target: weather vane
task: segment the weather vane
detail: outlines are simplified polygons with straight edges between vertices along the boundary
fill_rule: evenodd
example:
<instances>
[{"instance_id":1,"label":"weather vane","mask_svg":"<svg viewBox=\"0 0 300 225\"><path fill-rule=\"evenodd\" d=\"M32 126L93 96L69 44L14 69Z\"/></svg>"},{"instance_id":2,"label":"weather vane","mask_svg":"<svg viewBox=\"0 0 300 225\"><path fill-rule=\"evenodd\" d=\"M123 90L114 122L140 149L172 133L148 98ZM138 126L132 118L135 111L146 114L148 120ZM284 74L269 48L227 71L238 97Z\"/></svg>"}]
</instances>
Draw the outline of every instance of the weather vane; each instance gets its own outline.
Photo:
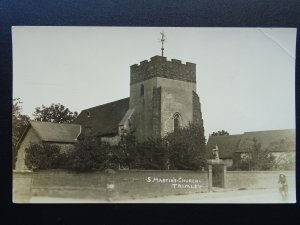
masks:
<instances>
[{"instance_id":1,"label":"weather vane","mask_svg":"<svg viewBox=\"0 0 300 225\"><path fill-rule=\"evenodd\" d=\"M163 57L164 45L163 47L165 40L166 42L166 37L164 33L164 31L162 31L161 33L160 31L161 37L160 41L161 41L162 45L161 52L162 50L162 55Z\"/></svg>"}]
</instances>

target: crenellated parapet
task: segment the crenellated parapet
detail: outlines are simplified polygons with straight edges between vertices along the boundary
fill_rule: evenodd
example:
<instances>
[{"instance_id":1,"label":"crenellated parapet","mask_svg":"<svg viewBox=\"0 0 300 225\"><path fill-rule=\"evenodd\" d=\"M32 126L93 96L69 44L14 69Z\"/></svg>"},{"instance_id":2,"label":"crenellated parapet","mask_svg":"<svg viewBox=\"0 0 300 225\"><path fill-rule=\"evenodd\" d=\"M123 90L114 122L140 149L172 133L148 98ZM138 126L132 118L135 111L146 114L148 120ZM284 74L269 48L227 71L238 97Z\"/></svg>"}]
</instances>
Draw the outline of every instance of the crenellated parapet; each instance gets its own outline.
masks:
<instances>
[{"instance_id":1,"label":"crenellated parapet","mask_svg":"<svg viewBox=\"0 0 300 225\"><path fill-rule=\"evenodd\" d=\"M130 83L131 85L142 81L156 77L161 77L171 79L184 81L196 83L196 64L187 62L186 64L182 64L180 60L172 59L171 61L167 61L166 57L159 56L155 56L150 59L150 61L146 60L142 61L139 65L135 64L130 67Z\"/></svg>"}]
</instances>

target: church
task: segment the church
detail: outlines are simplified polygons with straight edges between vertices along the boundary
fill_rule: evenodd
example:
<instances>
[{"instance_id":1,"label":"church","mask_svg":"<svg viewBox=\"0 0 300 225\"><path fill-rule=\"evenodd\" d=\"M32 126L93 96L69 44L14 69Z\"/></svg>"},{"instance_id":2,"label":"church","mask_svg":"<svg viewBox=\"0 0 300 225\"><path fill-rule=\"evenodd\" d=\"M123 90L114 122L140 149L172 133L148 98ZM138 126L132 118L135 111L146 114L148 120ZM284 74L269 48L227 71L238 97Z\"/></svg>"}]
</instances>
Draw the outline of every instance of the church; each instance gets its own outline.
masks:
<instances>
[{"instance_id":1,"label":"church","mask_svg":"<svg viewBox=\"0 0 300 225\"><path fill-rule=\"evenodd\" d=\"M162 137L168 133L192 123L199 125L204 133L203 123L200 100L196 90L196 64L188 62L184 64L178 59L167 60L163 55L163 47L162 50L162 56L154 56L149 60L145 60L130 66L130 97L116 101L82 110L72 124L57 124L46 122L30 122L25 132L19 141L18 146L18 153L16 165L16 170L27 169L24 162L25 156L25 150L32 143L49 143L59 145L67 145L69 149L70 146L75 144L78 139L89 136L110 144L114 145L118 144L123 134L131 132L135 135L138 141L143 141L149 138L158 138Z\"/></svg>"},{"instance_id":2,"label":"church","mask_svg":"<svg viewBox=\"0 0 300 225\"><path fill-rule=\"evenodd\" d=\"M203 128L203 124L200 101L196 91L196 64L190 63L182 64L180 60L174 59L168 61L164 56L154 56L149 61L145 60L130 67L130 97L106 104L83 110L73 123L81 125L83 136L90 135L112 144L117 144L121 135L125 132L133 132L138 140L142 141L152 137L156 138L163 137L164 135L190 123L195 123L199 125Z\"/></svg>"}]
</instances>

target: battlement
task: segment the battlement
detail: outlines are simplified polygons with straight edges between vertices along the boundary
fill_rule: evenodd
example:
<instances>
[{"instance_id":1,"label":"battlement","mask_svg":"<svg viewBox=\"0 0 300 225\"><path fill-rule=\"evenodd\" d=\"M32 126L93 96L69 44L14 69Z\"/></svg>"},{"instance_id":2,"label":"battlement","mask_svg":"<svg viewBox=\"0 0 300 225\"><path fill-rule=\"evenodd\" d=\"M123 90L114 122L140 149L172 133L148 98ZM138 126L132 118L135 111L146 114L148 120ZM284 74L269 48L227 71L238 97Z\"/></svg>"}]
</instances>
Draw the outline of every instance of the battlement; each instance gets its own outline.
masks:
<instances>
[{"instance_id":1,"label":"battlement","mask_svg":"<svg viewBox=\"0 0 300 225\"><path fill-rule=\"evenodd\" d=\"M141 61L139 65L135 64L130 67L130 84L134 84L155 77L160 77L190 82L196 83L196 64L188 62L184 64L179 60L175 59L171 59L171 61L167 61L166 57L159 56L155 56L148 60Z\"/></svg>"}]
</instances>

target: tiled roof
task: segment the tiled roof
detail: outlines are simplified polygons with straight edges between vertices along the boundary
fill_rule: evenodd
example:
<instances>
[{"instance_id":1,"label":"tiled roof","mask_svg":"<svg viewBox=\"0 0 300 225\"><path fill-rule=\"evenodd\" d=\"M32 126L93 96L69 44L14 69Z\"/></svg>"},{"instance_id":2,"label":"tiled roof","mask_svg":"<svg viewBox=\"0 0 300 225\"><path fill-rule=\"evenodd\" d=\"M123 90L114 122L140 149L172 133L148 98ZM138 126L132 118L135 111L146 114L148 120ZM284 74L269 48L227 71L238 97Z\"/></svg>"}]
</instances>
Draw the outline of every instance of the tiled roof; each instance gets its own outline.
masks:
<instances>
[{"instance_id":1,"label":"tiled roof","mask_svg":"<svg viewBox=\"0 0 300 225\"><path fill-rule=\"evenodd\" d=\"M125 115L129 108L129 98L125 98L120 100L91 108L83 110L79 115L74 121L74 123L82 125L82 134L84 134L86 129L89 129L89 135L96 136L101 136L110 135L118 133L118 126L122 119Z\"/></svg>"},{"instance_id":2,"label":"tiled roof","mask_svg":"<svg viewBox=\"0 0 300 225\"><path fill-rule=\"evenodd\" d=\"M237 149L242 136L243 135L230 135L228 136L211 136L208 141L207 146L207 156L208 158L212 158L212 149L217 145L219 150L219 154L220 158L232 158L232 156Z\"/></svg>"},{"instance_id":3,"label":"tiled roof","mask_svg":"<svg viewBox=\"0 0 300 225\"><path fill-rule=\"evenodd\" d=\"M71 143L75 143L77 138L79 135L81 130L80 125L76 124L57 123L45 122L34 121L30 121L30 125L41 139L42 141L49 142Z\"/></svg>"},{"instance_id":4,"label":"tiled roof","mask_svg":"<svg viewBox=\"0 0 300 225\"><path fill-rule=\"evenodd\" d=\"M266 149L272 152L284 152L295 151L295 129L288 129L284 130L272 130L264 131L246 132L243 134L224 136L211 136L208 141L207 146L207 157L211 159L212 149L218 144L220 158L232 158L234 153L251 152L253 149L254 141L252 140L256 139L258 145L259 143L262 149Z\"/></svg>"},{"instance_id":5,"label":"tiled roof","mask_svg":"<svg viewBox=\"0 0 300 225\"><path fill-rule=\"evenodd\" d=\"M257 143L260 144L262 149L268 149L269 151L276 152L282 152L295 151L295 129L287 129L283 130L275 130L263 131L249 132L245 132L240 142L237 152L251 152L253 147L252 147L254 143L253 140L256 139Z\"/></svg>"}]
</instances>

